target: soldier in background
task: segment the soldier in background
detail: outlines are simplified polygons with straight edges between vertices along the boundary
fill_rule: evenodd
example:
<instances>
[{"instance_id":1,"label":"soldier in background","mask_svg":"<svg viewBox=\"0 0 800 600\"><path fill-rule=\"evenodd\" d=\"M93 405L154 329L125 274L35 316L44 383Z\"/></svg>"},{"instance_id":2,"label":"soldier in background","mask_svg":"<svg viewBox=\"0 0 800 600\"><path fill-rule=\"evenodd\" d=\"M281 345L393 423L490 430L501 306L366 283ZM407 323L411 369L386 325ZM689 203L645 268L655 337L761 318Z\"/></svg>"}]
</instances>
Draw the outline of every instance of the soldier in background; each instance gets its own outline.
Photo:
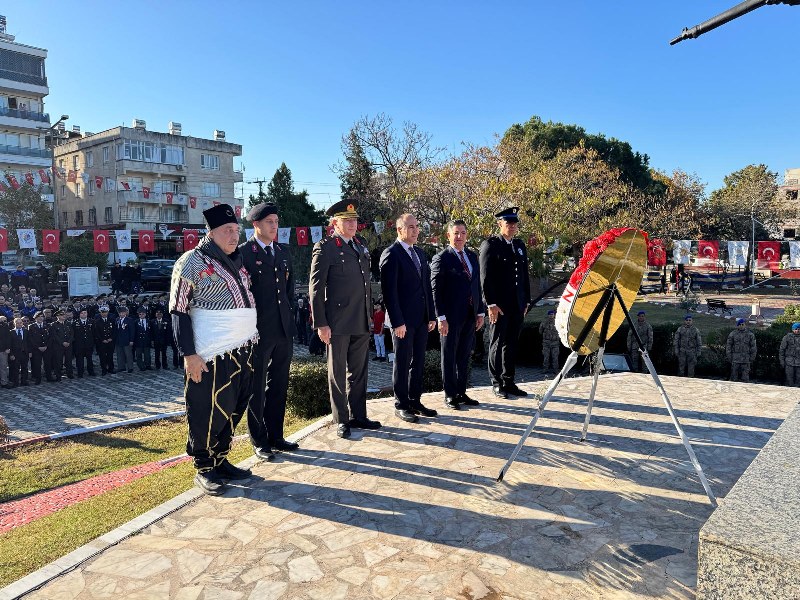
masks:
<instances>
[{"instance_id":1,"label":"soldier in background","mask_svg":"<svg viewBox=\"0 0 800 600\"><path fill-rule=\"evenodd\" d=\"M726 347L726 355L731 364L731 373L730 380L748 382L750 368L752 363L755 359L757 351L757 347L754 334L746 328L746 321L742 318L738 318L736 323L738 327L728 335Z\"/></svg>"},{"instance_id":2,"label":"soldier in background","mask_svg":"<svg viewBox=\"0 0 800 600\"><path fill-rule=\"evenodd\" d=\"M554 374L559 371L560 337L555 325L555 311L550 309L547 313L547 317L539 326L539 332L542 337L542 341L543 369L546 374Z\"/></svg>"},{"instance_id":3,"label":"soldier in background","mask_svg":"<svg viewBox=\"0 0 800 600\"><path fill-rule=\"evenodd\" d=\"M48 358L46 372L49 380L50 376L54 382L61 382L62 370L66 371L66 374L69 379L73 379L73 370L72 363L74 331L72 326L66 323L66 318L67 312L60 310L56 312L56 321L50 325L50 344L47 355Z\"/></svg>"},{"instance_id":4,"label":"soldier in background","mask_svg":"<svg viewBox=\"0 0 800 600\"><path fill-rule=\"evenodd\" d=\"M34 316L35 322L28 325L28 349L30 354L31 374L35 384L38 385L42 382L42 372L44 368L46 378L50 381L50 376L47 370L47 364L45 361L45 354L50 343L50 336L49 329L44 322L44 313L41 311L37 311Z\"/></svg>"},{"instance_id":5,"label":"soldier in background","mask_svg":"<svg viewBox=\"0 0 800 600\"><path fill-rule=\"evenodd\" d=\"M779 353L779 358L781 366L785 368L786 380L786 385L794 387L800 387L800 322L796 322L792 324L791 331L784 336L781 342Z\"/></svg>"},{"instance_id":6,"label":"soldier in background","mask_svg":"<svg viewBox=\"0 0 800 600\"><path fill-rule=\"evenodd\" d=\"M648 354L652 351L653 343L653 328L646 320L646 313L640 310L637 314L637 321L634 326ZM627 340L627 347L629 355L631 359L631 369L635 372L643 372L645 366L641 360L641 354L632 329L628 331Z\"/></svg>"},{"instance_id":7,"label":"soldier in background","mask_svg":"<svg viewBox=\"0 0 800 600\"><path fill-rule=\"evenodd\" d=\"M700 332L693 324L693 319L691 315L686 315L684 321L684 325L678 328L674 336L674 351L678 358L679 365L678 374L680 376L694 377L695 368L702 344L702 338Z\"/></svg>"},{"instance_id":8,"label":"soldier in background","mask_svg":"<svg viewBox=\"0 0 800 600\"><path fill-rule=\"evenodd\" d=\"M73 348L76 362L77 372L77 377L82 378L84 374L84 368L86 368L89 376L95 376L94 366L93 361L94 335L93 321L89 319L87 308L80 308L77 317L73 321Z\"/></svg>"}]
</instances>

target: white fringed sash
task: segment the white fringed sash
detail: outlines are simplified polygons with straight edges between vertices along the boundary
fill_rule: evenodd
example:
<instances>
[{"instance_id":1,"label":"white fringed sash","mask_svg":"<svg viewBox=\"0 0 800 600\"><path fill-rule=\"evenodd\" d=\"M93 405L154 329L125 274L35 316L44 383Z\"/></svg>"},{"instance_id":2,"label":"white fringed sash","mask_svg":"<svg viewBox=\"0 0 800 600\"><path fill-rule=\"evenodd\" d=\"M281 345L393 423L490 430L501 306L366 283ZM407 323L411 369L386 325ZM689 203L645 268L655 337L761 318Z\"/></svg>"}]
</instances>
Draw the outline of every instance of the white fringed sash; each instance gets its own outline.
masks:
<instances>
[{"instance_id":1,"label":"white fringed sash","mask_svg":"<svg viewBox=\"0 0 800 600\"><path fill-rule=\"evenodd\" d=\"M239 348L249 343L254 343L258 341L256 308L239 308L219 310L211 310L194 307L190 312L194 334L196 353L207 362L218 356Z\"/></svg>"}]
</instances>

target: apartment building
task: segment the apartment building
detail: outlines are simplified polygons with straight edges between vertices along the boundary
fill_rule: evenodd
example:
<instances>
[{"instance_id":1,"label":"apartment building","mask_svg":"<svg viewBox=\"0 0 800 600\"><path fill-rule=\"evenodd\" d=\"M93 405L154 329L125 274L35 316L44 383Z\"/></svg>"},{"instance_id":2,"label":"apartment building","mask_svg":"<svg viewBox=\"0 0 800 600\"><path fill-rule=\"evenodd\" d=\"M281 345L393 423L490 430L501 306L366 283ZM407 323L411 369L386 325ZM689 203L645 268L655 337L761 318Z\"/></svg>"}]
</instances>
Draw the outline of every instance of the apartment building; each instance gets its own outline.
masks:
<instances>
[{"instance_id":1,"label":"apartment building","mask_svg":"<svg viewBox=\"0 0 800 600\"><path fill-rule=\"evenodd\" d=\"M49 93L45 69L47 50L18 43L13 35L6 33L6 18L0 15L0 164L1 174L13 175L17 182L25 182L25 174L36 173L51 166L52 155L45 145L45 134L50 125L50 117L44 110L44 99ZM48 185L42 188L43 197L49 202L53 201L52 191Z\"/></svg>"},{"instance_id":2,"label":"apartment building","mask_svg":"<svg viewBox=\"0 0 800 600\"><path fill-rule=\"evenodd\" d=\"M783 194L787 202L796 207L797 207L800 200L800 168L794 168L785 170L783 184L779 187L779 191ZM800 238L800 220L794 219L781 225L782 235L783 239L795 239Z\"/></svg>"},{"instance_id":3,"label":"apartment building","mask_svg":"<svg viewBox=\"0 0 800 600\"><path fill-rule=\"evenodd\" d=\"M141 229L178 233L185 229L204 228L202 211L218 203L230 203L241 213L244 201L235 197L235 184L243 181L242 173L234 169L234 158L242 155L242 146L225 141L225 131L215 130L211 139L183 136L180 123L170 122L167 133L148 130L144 120L134 119L131 127L117 127L97 133L86 132L55 147L56 203L61 229L127 228L135 232Z\"/></svg>"}]
</instances>

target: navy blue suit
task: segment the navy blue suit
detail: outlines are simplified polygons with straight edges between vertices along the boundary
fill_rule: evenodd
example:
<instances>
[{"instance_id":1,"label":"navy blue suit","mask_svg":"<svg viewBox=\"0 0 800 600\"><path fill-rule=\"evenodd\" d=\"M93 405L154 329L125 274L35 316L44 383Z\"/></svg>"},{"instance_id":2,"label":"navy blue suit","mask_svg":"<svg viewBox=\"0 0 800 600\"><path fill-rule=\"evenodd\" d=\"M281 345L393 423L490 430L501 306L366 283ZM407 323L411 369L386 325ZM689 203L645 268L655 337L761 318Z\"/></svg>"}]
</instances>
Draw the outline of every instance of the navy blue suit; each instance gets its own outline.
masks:
<instances>
[{"instance_id":1,"label":"navy blue suit","mask_svg":"<svg viewBox=\"0 0 800 600\"><path fill-rule=\"evenodd\" d=\"M434 320L434 304L430 281L430 271L425 254L416 247L412 248L419 260L420 266L419 272L409 252L397 241L383 251L380 260L381 287L387 313L392 329L392 338L395 356L393 367L393 386L396 408L406 410L419 404L422 392L423 371L428 335L428 322ZM396 336L395 328L406 325L406 335L401 339Z\"/></svg>"},{"instance_id":2,"label":"navy blue suit","mask_svg":"<svg viewBox=\"0 0 800 600\"><path fill-rule=\"evenodd\" d=\"M466 393L469 372L468 361L474 345L476 320L477 315L485 313L485 306L481 296L479 262L476 254L465 248L464 258L471 268L471 275L465 269L454 247L449 246L434 256L431 266L431 281L437 319L444 316L448 325L448 335L441 337L441 361L445 396L455 398Z\"/></svg>"}]
</instances>

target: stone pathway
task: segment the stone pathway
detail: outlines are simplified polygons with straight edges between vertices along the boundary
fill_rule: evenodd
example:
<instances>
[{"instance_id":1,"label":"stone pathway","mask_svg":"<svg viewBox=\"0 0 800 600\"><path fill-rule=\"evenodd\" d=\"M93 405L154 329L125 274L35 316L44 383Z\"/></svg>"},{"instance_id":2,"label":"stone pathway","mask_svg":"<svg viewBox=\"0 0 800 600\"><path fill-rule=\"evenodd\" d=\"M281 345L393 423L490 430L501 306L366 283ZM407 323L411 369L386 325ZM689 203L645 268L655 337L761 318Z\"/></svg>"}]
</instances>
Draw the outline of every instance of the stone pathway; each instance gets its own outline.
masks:
<instances>
[{"instance_id":1,"label":"stone pathway","mask_svg":"<svg viewBox=\"0 0 800 600\"><path fill-rule=\"evenodd\" d=\"M534 399L497 400L486 387L470 392L482 405L462 412L442 409L440 393L422 398L426 404L441 410L440 417L409 425L394 418L390 401L371 402L369 415L385 422L378 432L355 430L351 441L336 438L334 427L326 426L301 442L301 451L281 455L275 463L254 465L255 477L218 498L202 497L106 550L26 597L38 599L153 598L192 599L390 599L693 598L695 585L698 530L712 510L652 382L647 375L629 374L601 377L588 443L577 443L591 381L582 377L565 381L502 484L493 481L531 418ZM664 382L716 495L725 495L798 400L798 391L781 387L665 377ZM544 384L527 384L526 389L544 391ZM97 545L74 554L89 557ZM12 597L8 587L0 598Z\"/></svg>"}]
</instances>

